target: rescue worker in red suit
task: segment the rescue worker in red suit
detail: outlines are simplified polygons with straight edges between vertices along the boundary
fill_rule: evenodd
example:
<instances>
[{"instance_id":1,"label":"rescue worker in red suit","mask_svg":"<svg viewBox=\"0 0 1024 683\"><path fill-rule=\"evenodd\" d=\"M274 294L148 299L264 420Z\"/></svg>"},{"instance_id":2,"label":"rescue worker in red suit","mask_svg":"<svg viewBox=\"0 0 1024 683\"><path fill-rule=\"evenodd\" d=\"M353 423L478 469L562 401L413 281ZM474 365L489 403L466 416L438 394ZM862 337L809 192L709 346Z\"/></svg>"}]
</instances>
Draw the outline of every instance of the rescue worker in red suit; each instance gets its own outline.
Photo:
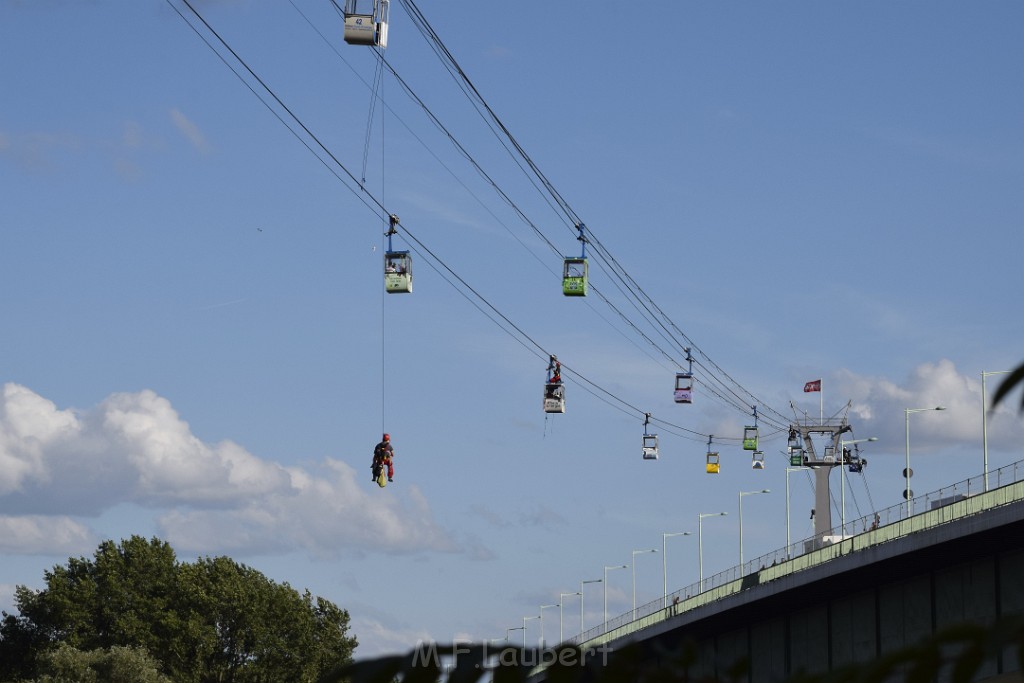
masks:
<instances>
[{"instance_id":1,"label":"rescue worker in red suit","mask_svg":"<svg viewBox=\"0 0 1024 683\"><path fill-rule=\"evenodd\" d=\"M390 436L386 432L383 436L382 441L375 446L372 466L373 480L376 480L382 468L386 465L387 469L388 482L393 481L394 471L393 462L394 450L390 442Z\"/></svg>"}]
</instances>

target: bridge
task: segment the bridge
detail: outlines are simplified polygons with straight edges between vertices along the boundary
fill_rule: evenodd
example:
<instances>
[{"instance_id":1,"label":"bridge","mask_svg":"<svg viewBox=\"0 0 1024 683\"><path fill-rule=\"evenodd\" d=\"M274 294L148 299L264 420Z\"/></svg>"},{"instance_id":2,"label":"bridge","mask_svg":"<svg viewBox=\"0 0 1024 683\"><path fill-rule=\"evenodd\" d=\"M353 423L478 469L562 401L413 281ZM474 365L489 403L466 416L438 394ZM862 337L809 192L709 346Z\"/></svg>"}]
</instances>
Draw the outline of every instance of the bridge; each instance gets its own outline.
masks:
<instances>
[{"instance_id":1,"label":"bridge","mask_svg":"<svg viewBox=\"0 0 1024 683\"><path fill-rule=\"evenodd\" d=\"M914 644L950 626L963 623L990 624L999 617L1024 614L1024 465L1023 461L922 496L747 562L621 615L568 641L586 652L604 651L614 661L616 651L636 642L653 646L644 651L670 656L686 640L696 645L696 658L690 676L723 678L737 661L747 660L749 683L776 681L798 672L825 673L847 665L871 661ZM976 680L1010 675L1019 681L1022 667L1014 649L1006 647L981 664ZM544 669L537 669L531 680L544 681Z\"/></svg>"}]
</instances>

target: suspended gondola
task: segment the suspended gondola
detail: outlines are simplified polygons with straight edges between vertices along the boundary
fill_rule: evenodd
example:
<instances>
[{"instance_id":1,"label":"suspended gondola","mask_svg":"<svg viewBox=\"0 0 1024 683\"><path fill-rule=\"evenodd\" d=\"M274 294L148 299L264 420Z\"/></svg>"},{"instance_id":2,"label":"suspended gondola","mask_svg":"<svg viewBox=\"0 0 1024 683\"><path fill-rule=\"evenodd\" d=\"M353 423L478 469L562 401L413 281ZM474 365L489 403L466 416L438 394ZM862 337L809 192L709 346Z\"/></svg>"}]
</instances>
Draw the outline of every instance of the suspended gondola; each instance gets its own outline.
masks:
<instances>
[{"instance_id":1,"label":"suspended gondola","mask_svg":"<svg viewBox=\"0 0 1024 683\"><path fill-rule=\"evenodd\" d=\"M844 448L844 460L847 464L849 473L862 473L867 464L867 460L859 455L859 451L855 444L855 452L851 454L849 450Z\"/></svg>"},{"instance_id":2,"label":"suspended gondola","mask_svg":"<svg viewBox=\"0 0 1024 683\"><path fill-rule=\"evenodd\" d=\"M795 428L790 428L788 439L788 452L791 466L796 467L803 465L804 452L801 438L799 433Z\"/></svg>"},{"instance_id":3,"label":"suspended gondola","mask_svg":"<svg viewBox=\"0 0 1024 683\"><path fill-rule=\"evenodd\" d=\"M392 247L392 236L397 233L396 226L400 220L392 213L389 217L389 230L385 234L388 239L388 245L384 257L385 288L387 293L412 293L412 261L409 251L395 251Z\"/></svg>"},{"instance_id":4,"label":"suspended gondola","mask_svg":"<svg viewBox=\"0 0 1024 683\"><path fill-rule=\"evenodd\" d=\"M357 45L375 46L384 49L387 45L389 5L389 0L367 0L368 4L372 2L372 9L369 13L358 11L359 0L345 0L344 11L344 39L346 43Z\"/></svg>"},{"instance_id":5,"label":"suspended gondola","mask_svg":"<svg viewBox=\"0 0 1024 683\"><path fill-rule=\"evenodd\" d=\"M675 378L674 401L681 404L692 404L693 376L692 365L693 359L690 355L690 349L686 348L687 353L688 369L684 371L677 372Z\"/></svg>"},{"instance_id":6,"label":"suspended gondola","mask_svg":"<svg viewBox=\"0 0 1024 683\"><path fill-rule=\"evenodd\" d=\"M650 420L650 413L645 413L644 432L642 443L642 455L644 460L655 460L659 459L658 440L657 434L653 434L649 433L647 427Z\"/></svg>"},{"instance_id":7,"label":"suspended gondola","mask_svg":"<svg viewBox=\"0 0 1024 683\"><path fill-rule=\"evenodd\" d=\"M761 470L765 469L765 464L764 455L763 451L754 451L752 455L752 460L751 465L752 469Z\"/></svg>"},{"instance_id":8,"label":"suspended gondola","mask_svg":"<svg viewBox=\"0 0 1024 683\"><path fill-rule=\"evenodd\" d=\"M754 425L745 427L742 444L744 450L757 451L758 443L757 410L755 405L753 408Z\"/></svg>"},{"instance_id":9,"label":"suspended gondola","mask_svg":"<svg viewBox=\"0 0 1024 683\"><path fill-rule=\"evenodd\" d=\"M708 450L706 458L706 473L711 474L719 474L719 452L711 452L711 447L713 435L709 435L708 444Z\"/></svg>"},{"instance_id":10,"label":"suspended gondola","mask_svg":"<svg viewBox=\"0 0 1024 683\"><path fill-rule=\"evenodd\" d=\"M576 227L580 233L577 239L582 243L582 252L580 257L565 257L563 265L563 295L568 296L586 296L588 283L588 264L586 254L585 224L579 223Z\"/></svg>"},{"instance_id":11,"label":"suspended gondola","mask_svg":"<svg viewBox=\"0 0 1024 683\"><path fill-rule=\"evenodd\" d=\"M564 386L561 379L560 372L560 363L554 355L549 356L549 365L547 369L547 378L544 389L544 398L543 407L545 413L565 413L565 407Z\"/></svg>"},{"instance_id":12,"label":"suspended gondola","mask_svg":"<svg viewBox=\"0 0 1024 683\"><path fill-rule=\"evenodd\" d=\"M744 430L743 445L743 449L746 450L756 451L758 444L758 428L755 426L746 426Z\"/></svg>"}]
</instances>

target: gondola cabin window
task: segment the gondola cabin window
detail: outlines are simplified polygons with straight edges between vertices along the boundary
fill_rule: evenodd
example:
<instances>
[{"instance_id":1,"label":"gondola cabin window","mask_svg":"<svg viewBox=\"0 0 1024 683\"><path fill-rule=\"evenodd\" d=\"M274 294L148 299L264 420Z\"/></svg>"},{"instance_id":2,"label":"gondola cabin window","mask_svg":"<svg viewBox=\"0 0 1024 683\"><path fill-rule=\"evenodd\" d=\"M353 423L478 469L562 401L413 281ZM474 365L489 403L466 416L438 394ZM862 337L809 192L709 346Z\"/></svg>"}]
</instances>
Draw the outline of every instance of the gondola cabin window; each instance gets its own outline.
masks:
<instances>
[{"instance_id":1,"label":"gondola cabin window","mask_svg":"<svg viewBox=\"0 0 1024 683\"><path fill-rule=\"evenodd\" d=\"M588 275L588 266L587 259L583 257L568 257L564 259L563 280L563 294L567 296L585 296L587 293Z\"/></svg>"},{"instance_id":2,"label":"gondola cabin window","mask_svg":"<svg viewBox=\"0 0 1024 683\"><path fill-rule=\"evenodd\" d=\"M545 385L544 396L544 411L547 413L565 413L564 385L560 383L549 383Z\"/></svg>"},{"instance_id":3,"label":"gondola cabin window","mask_svg":"<svg viewBox=\"0 0 1024 683\"><path fill-rule=\"evenodd\" d=\"M642 452L644 460L656 460L659 458L658 443L658 439L656 434L645 434L643 437Z\"/></svg>"},{"instance_id":4,"label":"gondola cabin window","mask_svg":"<svg viewBox=\"0 0 1024 683\"><path fill-rule=\"evenodd\" d=\"M678 372L676 376L674 395L674 402L684 404L692 404L692 393L693 377L691 373L687 372Z\"/></svg>"},{"instance_id":5,"label":"gondola cabin window","mask_svg":"<svg viewBox=\"0 0 1024 683\"><path fill-rule=\"evenodd\" d=\"M754 426L747 426L744 431L743 442L743 449L746 450L756 451L758 447L758 428Z\"/></svg>"},{"instance_id":6,"label":"gondola cabin window","mask_svg":"<svg viewBox=\"0 0 1024 683\"><path fill-rule=\"evenodd\" d=\"M411 258L408 251L394 252L385 252L384 262L385 288L388 293L412 293L412 273Z\"/></svg>"}]
</instances>

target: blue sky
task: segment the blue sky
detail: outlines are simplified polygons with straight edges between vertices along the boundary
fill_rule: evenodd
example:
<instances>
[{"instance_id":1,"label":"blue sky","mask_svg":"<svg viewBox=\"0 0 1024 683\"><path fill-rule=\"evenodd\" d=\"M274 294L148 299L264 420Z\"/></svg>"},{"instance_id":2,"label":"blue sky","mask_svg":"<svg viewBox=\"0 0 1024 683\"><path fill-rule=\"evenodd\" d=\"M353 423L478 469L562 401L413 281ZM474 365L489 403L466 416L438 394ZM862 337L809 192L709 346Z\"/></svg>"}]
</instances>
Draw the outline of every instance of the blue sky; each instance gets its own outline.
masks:
<instances>
[{"instance_id":1,"label":"blue sky","mask_svg":"<svg viewBox=\"0 0 1024 683\"><path fill-rule=\"evenodd\" d=\"M671 402L674 368L598 298L562 297L559 260L387 75L368 135L375 51L343 43L341 22L330 2L199 1L194 7L327 148L422 244L542 348L618 399L683 429L661 430L661 460L641 461L642 416L600 399L569 373L566 414L545 417L540 405L547 358L496 326L423 257L416 260L413 295L382 294L382 219L300 142L172 9L182 2L0 1L0 316L5 323L0 342L0 604L9 610L14 585L40 586L44 569L94 550L101 539L154 534L171 542L182 558L226 554L349 609L361 657L410 648L418 639L497 638L611 566L632 563L632 550L662 547L662 533L696 531L698 514L728 510L729 517L704 522L705 576L737 563L737 492L770 487L773 493L744 499L744 555L752 558L786 544L784 437L763 441L768 467L758 473L734 441L750 418L698 389L691 407ZM422 0L421 10L484 98L593 234L671 319L725 374L784 415L819 412L818 395L801 392L805 382L822 377L827 415L852 402L849 416L870 465L847 493L848 516L901 502L906 408L944 405L947 411L910 417L915 492L931 491L981 472L981 372L1011 369L1024 359L1020 261L1024 248L1024 7L1017 3L652 2L632 11L580 2L521 4ZM396 0L386 60L512 201L565 255L578 253L572 231L509 159ZM1022 420L1008 405L988 420L991 468L1021 460ZM382 491L368 480L369 457L383 427L394 437L398 481ZM672 537L667 560L669 591L697 580L695 540ZM636 556L637 601L662 595L661 556ZM792 476L792 534L812 534L808 483ZM607 589L612 615L632 606L631 572L611 572ZM704 475L705 434L723 436L721 475ZM585 626L601 622L602 588L586 586ZM607 273L595 268L591 284L628 310ZM565 635L578 632L579 603L566 597ZM558 610L544 610L545 634L557 632Z\"/></svg>"}]
</instances>

